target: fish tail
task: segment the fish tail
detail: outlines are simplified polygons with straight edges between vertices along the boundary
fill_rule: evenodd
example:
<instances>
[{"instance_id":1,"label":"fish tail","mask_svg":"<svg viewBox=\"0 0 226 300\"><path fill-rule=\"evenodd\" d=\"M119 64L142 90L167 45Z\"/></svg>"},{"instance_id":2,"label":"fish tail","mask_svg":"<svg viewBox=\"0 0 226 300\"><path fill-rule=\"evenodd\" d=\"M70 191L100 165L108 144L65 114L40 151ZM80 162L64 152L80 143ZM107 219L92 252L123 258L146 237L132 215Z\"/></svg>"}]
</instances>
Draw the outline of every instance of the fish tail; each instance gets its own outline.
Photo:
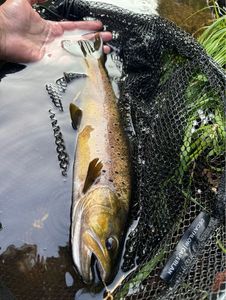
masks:
<instances>
[{"instance_id":1,"label":"fish tail","mask_svg":"<svg viewBox=\"0 0 226 300\"><path fill-rule=\"evenodd\" d=\"M76 41L66 40L62 41L62 48L64 49L71 54L77 56L79 55L79 52L82 53L85 58L89 57L93 57L97 59L101 59L103 56L103 41L99 33L98 32L95 36L94 40L82 40Z\"/></svg>"}]
</instances>

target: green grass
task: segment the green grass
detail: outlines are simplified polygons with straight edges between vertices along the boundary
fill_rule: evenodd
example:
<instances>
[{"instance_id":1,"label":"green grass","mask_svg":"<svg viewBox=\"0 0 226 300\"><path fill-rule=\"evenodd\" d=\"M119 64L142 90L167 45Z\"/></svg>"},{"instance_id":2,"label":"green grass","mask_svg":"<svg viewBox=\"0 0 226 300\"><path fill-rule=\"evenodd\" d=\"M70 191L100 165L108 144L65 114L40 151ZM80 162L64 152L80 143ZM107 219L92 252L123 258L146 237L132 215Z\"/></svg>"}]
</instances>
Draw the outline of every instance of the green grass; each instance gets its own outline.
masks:
<instances>
[{"instance_id":1,"label":"green grass","mask_svg":"<svg viewBox=\"0 0 226 300\"><path fill-rule=\"evenodd\" d=\"M146 279L155 268L158 264L160 262L163 260L165 253L164 249L161 249L158 254L155 255L151 260L146 263L136 275L123 285L122 289L118 292L114 298L116 300L126 299L125 298L125 296L129 294L131 289L134 293L135 290L139 291L139 287L142 282Z\"/></svg>"},{"instance_id":2,"label":"green grass","mask_svg":"<svg viewBox=\"0 0 226 300\"><path fill-rule=\"evenodd\" d=\"M206 84L208 84L208 80L204 75L200 74L193 77L188 87L185 95L189 112L188 114L187 125L184 132L184 136L180 154L180 165L177 173L180 183L182 183L187 172L201 156L205 156L206 161L210 168L215 168L211 164L211 158L216 157L220 157L224 155L225 149L226 134L225 131L225 118L222 100L214 89L210 87L205 89ZM226 64L226 16L223 16L216 19L211 25L207 27L198 40L203 46L208 54L218 63L221 68L225 68ZM200 118L200 112L201 110L204 121L195 129L194 125ZM222 169L217 170L222 172Z\"/></svg>"},{"instance_id":3,"label":"green grass","mask_svg":"<svg viewBox=\"0 0 226 300\"><path fill-rule=\"evenodd\" d=\"M226 15L216 19L210 26L208 26L198 39L198 40L203 46L207 52L222 68L226 68Z\"/></svg>"},{"instance_id":4,"label":"green grass","mask_svg":"<svg viewBox=\"0 0 226 300\"><path fill-rule=\"evenodd\" d=\"M218 239L216 243L220 250L225 254L226 254L226 249L221 241Z\"/></svg>"}]
</instances>

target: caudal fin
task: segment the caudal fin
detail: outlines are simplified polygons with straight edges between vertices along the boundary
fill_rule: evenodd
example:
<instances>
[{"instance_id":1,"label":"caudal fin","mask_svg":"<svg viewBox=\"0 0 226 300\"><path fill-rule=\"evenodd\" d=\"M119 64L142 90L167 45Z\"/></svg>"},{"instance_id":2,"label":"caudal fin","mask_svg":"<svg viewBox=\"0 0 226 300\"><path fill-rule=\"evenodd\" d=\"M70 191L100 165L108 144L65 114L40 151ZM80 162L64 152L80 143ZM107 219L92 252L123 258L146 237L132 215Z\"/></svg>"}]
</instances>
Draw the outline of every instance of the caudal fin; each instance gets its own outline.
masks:
<instances>
[{"instance_id":1,"label":"caudal fin","mask_svg":"<svg viewBox=\"0 0 226 300\"><path fill-rule=\"evenodd\" d=\"M64 40L61 42L62 46L63 50L64 49L71 54L76 56L80 56L82 51L83 56L87 58L88 57L93 57L97 59L100 59L103 55L103 41L99 33L97 33L94 40L82 40L76 41L68 40Z\"/></svg>"}]
</instances>

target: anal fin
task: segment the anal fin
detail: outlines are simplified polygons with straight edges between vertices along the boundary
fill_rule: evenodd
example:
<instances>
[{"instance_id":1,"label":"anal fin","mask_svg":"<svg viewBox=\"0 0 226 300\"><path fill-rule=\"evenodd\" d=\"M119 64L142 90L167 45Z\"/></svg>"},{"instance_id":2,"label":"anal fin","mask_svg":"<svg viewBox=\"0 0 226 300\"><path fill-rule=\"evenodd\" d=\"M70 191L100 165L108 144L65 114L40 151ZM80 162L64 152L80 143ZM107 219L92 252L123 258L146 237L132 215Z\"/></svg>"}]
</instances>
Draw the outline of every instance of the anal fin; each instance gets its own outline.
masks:
<instances>
[{"instance_id":1,"label":"anal fin","mask_svg":"<svg viewBox=\"0 0 226 300\"><path fill-rule=\"evenodd\" d=\"M100 158L96 158L92 160L89 165L86 178L83 189L83 193L86 193L87 191L92 185L97 178L101 175L101 171L103 167L103 163L98 159Z\"/></svg>"}]
</instances>

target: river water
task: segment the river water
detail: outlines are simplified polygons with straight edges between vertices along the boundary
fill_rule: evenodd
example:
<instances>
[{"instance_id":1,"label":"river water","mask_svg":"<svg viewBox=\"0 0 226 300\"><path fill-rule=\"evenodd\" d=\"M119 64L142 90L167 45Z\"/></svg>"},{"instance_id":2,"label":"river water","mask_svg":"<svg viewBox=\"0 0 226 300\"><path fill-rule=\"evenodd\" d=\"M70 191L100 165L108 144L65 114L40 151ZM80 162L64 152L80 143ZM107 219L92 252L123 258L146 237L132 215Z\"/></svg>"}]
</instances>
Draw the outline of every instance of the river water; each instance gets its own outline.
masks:
<instances>
[{"instance_id":1,"label":"river water","mask_svg":"<svg viewBox=\"0 0 226 300\"><path fill-rule=\"evenodd\" d=\"M72 183L72 171L75 146L75 133L70 124L68 105L75 96L76 92L80 90L83 83L81 79L69 86L63 96L64 113L54 107L45 88L46 83L53 83L59 78L63 76L63 72L82 72L82 63L76 62L67 54L61 51L58 40L48 50L42 62L31 64L21 71L7 76L0 83L0 97L1 101L0 120L0 137L1 143L0 160L1 164L0 175L0 300L16 299L21 300L48 300L58 299L62 300L81 299L87 300L95 298L101 300L103 292L101 287L85 287L80 280L73 267L69 244L71 197ZM186 8L190 12L202 8L196 3L201 1L171 1L167 1L143 0L124 1L122 6L137 12L163 15L179 24L179 11ZM66 177L62 176L57 155L54 135L50 117L49 108L53 112L63 135L66 151L70 158ZM123 2L119 0L115 0L116 6ZM119 274L114 284L118 281L123 274ZM173 14L170 3L175 9ZM193 25L192 32L196 30Z\"/></svg>"}]
</instances>

